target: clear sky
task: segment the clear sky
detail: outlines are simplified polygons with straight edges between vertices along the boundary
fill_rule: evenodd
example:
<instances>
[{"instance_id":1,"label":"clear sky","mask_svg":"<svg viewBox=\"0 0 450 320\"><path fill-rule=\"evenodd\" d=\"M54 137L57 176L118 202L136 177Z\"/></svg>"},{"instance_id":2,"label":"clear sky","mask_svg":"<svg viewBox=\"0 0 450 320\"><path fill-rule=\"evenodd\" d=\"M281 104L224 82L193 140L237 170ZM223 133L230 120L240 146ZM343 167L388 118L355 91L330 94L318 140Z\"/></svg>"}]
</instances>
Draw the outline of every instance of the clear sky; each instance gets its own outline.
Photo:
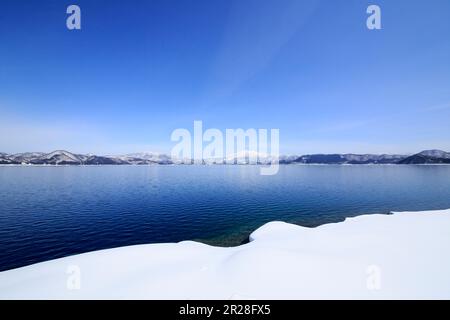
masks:
<instances>
[{"instance_id":1,"label":"clear sky","mask_svg":"<svg viewBox=\"0 0 450 320\"><path fill-rule=\"evenodd\" d=\"M280 128L281 152L289 154L348 152L361 153L411 153L430 148L450 149L450 0L398 0L392 1L336 0L236 0L62 1L2 0L0 4L0 150L7 153L61 149L83 153L110 154L148 151L171 152L170 133L178 127L192 130L193 120L202 120L206 128ZM66 7L71 4L80 5L82 15L81 30L70 31L66 27ZM382 14L382 30L368 30L366 9L369 4L379 4Z\"/></svg>"}]
</instances>

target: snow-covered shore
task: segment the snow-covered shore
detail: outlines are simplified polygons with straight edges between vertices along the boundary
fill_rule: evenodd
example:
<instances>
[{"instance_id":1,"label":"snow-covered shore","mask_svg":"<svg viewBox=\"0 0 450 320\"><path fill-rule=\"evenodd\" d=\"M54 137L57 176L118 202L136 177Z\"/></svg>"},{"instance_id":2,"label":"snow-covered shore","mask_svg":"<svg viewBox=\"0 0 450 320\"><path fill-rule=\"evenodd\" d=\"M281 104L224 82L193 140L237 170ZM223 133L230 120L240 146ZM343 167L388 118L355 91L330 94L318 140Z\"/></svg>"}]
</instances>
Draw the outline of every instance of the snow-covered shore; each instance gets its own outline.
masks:
<instances>
[{"instance_id":1,"label":"snow-covered shore","mask_svg":"<svg viewBox=\"0 0 450 320\"><path fill-rule=\"evenodd\" d=\"M311 229L280 222L271 222L254 231L250 236L251 242L237 247L227 248L213 247L190 241L173 244L154 244L133 246L97 251L41 263L0 273L0 299L9 299L220 299L309 299L313 298L372 299L450 298L450 210L396 213L392 215L369 215L348 219L343 223L330 224Z\"/></svg>"}]
</instances>

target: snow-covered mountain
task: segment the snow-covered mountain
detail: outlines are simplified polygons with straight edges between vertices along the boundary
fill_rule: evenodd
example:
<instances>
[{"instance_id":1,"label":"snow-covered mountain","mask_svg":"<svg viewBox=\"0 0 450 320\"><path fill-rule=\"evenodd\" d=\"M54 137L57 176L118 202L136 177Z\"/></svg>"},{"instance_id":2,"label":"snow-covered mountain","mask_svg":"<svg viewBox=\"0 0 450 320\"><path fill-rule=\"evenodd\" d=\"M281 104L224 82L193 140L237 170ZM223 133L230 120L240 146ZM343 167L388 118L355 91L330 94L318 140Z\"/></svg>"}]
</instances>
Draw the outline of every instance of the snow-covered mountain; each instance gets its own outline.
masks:
<instances>
[{"instance_id":1,"label":"snow-covered mountain","mask_svg":"<svg viewBox=\"0 0 450 320\"><path fill-rule=\"evenodd\" d=\"M406 158L399 162L402 164L441 164L445 163L450 164L450 153L444 151L438 150L426 150Z\"/></svg>"},{"instance_id":2,"label":"snow-covered mountain","mask_svg":"<svg viewBox=\"0 0 450 320\"><path fill-rule=\"evenodd\" d=\"M294 155L284 156L280 156L278 159L261 153L241 152L225 158L204 159L203 164L222 164L226 163L243 164L249 164L251 159L257 159L257 164L270 164L277 160L282 164L431 164L450 163L450 153L439 150L426 150L411 156L401 155L392 155L384 154L380 155L370 154L315 154L299 156ZM152 153L136 153L113 156L99 156L91 154L77 154L62 150L57 150L49 153L35 152L12 154L0 153L0 164L20 164L43 165L149 165L158 164L162 165L183 163L188 164L193 162L189 159L185 161L174 160L166 154Z\"/></svg>"},{"instance_id":3,"label":"snow-covered mountain","mask_svg":"<svg viewBox=\"0 0 450 320\"><path fill-rule=\"evenodd\" d=\"M42 156L46 154L45 153L39 152L28 152L24 153L20 153L11 155L10 158L13 161L19 163L25 162L25 163L30 161L31 160Z\"/></svg>"},{"instance_id":4,"label":"snow-covered mountain","mask_svg":"<svg viewBox=\"0 0 450 320\"><path fill-rule=\"evenodd\" d=\"M312 164L394 164L408 157L404 155L390 155L384 154L380 155L370 154L314 154L312 155L306 155L299 157L291 162L297 163Z\"/></svg>"},{"instance_id":5,"label":"snow-covered mountain","mask_svg":"<svg viewBox=\"0 0 450 320\"><path fill-rule=\"evenodd\" d=\"M14 161L9 158L8 154L4 153L0 153L0 164L18 164L18 163Z\"/></svg>"},{"instance_id":6,"label":"snow-covered mountain","mask_svg":"<svg viewBox=\"0 0 450 320\"><path fill-rule=\"evenodd\" d=\"M440 150L426 150L419 153L421 155L429 157L436 158L450 159L450 153Z\"/></svg>"},{"instance_id":7,"label":"snow-covered mountain","mask_svg":"<svg viewBox=\"0 0 450 320\"><path fill-rule=\"evenodd\" d=\"M29 163L32 164L42 164L63 165L68 165L70 164L74 165L78 165L83 164L83 158L64 150L58 150L50 153L39 156L30 160Z\"/></svg>"},{"instance_id":8,"label":"snow-covered mountain","mask_svg":"<svg viewBox=\"0 0 450 320\"><path fill-rule=\"evenodd\" d=\"M139 164L167 164L171 163L169 157L165 155L157 155L147 154L141 157L137 155L131 156L100 156L89 154L76 154L63 150L58 150L48 153L34 152L9 155L5 153L0 153L0 164L20 164L43 165L116 165Z\"/></svg>"},{"instance_id":9,"label":"snow-covered mountain","mask_svg":"<svg viewBox=\"0 0 450 320\"><path fill-rule=\"evenodd\" d=\"M172 163L171 159L168 155L157 153L151 153L147 152L145 153L133 153L124 155L114 156L109 156L110 158L119 159L129 164L134 164L138 165L147 164L170 164Z\"/></svg>"},{"instance_id":10,"label":"snow-covered mountain","mask_svg":"<svg viewBox=\"0 0 450 320\"><path fill-rule=\"evenodd\" d=\"M269 164L278 159L266 153L251 151L242 151L244 152L240 152L226 156L226 163L245 164L256 164L254 163L261 164Z\"/></svg>"}]
</instances>

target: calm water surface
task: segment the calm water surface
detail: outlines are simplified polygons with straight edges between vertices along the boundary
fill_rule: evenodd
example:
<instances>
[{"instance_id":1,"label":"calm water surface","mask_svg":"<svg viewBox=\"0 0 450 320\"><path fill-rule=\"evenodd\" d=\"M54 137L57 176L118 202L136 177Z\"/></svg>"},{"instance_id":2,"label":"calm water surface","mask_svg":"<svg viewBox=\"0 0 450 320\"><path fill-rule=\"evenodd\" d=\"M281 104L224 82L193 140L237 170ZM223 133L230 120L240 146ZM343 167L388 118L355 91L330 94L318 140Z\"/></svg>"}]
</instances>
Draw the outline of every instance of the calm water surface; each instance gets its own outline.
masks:
<instances>
[{"instance_id":1,"label":"calm water surface","mask_svg":"<svg viewBox=\"0 0 450 320\"><path fill-rule=\"evenodd\" d=\"M346 217L366 214L450 208L450 166L304 166L289 165L280 167L278 176L261 176L257 166L162 166L12 167L6 166L0 167L0 271L60 257L100 249L143 243L174 242L191 239L217 245L237 245L246 239L251 231L269 221L280 220L310 227L341 221Z\"/></svg>"}]
</instances>

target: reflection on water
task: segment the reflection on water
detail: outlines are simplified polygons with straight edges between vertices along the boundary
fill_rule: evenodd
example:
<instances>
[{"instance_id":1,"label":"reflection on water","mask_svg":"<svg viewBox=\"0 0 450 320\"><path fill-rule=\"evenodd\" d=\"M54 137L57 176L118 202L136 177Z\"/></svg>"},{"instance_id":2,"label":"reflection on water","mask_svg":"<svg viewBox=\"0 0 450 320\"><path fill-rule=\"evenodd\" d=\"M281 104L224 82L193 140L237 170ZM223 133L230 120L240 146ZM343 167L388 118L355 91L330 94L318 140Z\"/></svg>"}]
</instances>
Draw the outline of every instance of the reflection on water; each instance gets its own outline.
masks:
<instances>
[{"instance_id":1,"label":"reflection on water","mask_svg":"<svg viewBox=\"0 0 450 320\"><path fill-rule=\"evenodd\" d=\"M0 167L0 271L50 259L100 249L143 243L170 242L194 239L217 245L237 245L246 239L250 232L268 221L280 220L310 227L326 223L342 221L346 217L365 214L450 208L450 166L309 166L283 165L276 176L261 176L257 166L122 166L56 167Z\"/></svg>"}]
</instances>

